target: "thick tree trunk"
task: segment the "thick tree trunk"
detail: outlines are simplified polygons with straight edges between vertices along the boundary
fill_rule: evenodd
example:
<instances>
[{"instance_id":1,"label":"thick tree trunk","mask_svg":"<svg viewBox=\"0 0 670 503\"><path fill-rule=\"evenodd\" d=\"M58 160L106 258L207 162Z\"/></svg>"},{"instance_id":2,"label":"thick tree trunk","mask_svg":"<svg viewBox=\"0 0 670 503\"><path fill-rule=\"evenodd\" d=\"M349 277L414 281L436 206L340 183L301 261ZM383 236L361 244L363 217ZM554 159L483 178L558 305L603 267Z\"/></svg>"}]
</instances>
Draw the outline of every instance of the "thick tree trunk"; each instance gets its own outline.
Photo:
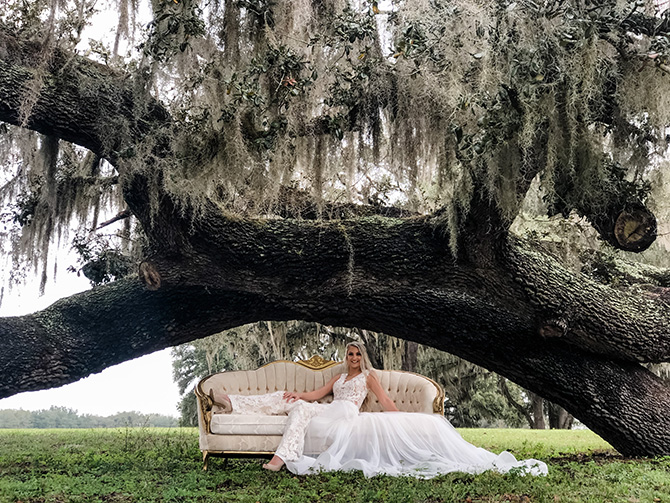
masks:
<instances>
[{"instance_id":1,"label":"thick tree trunk","mask_svg":"<svg viewBox=\"0 0 670 503\"><path fill-rule=\"evenodd\" d=\"M549 426L552 429L571 429L574 419L572 415L568 413L565 409L555 404L548 402L548 406Z\"/></svg>"},{"instance_id":2,"label":"thick tree trunk","mask_svg":"<svg viewBox=\"0 0 670 503\"><path fill-rule=\"evenodd\" d=\"M532 420L531 427L533 429L546 429L546 426L544 414L544 399L540 396L535 393L530 393L530 404Z\"/></svg>"},{"instance_id":3,"label":"thick tree trunk","mask_svg":"<svg viewBox=\"0 0 670 503\"><path fill-rule=\"evenodd\" d=\"M401 366L401 370L413 372L415 371L417 366L418 346L416 342L406 340L404 343Z\"/></svg>"}]
</instances>

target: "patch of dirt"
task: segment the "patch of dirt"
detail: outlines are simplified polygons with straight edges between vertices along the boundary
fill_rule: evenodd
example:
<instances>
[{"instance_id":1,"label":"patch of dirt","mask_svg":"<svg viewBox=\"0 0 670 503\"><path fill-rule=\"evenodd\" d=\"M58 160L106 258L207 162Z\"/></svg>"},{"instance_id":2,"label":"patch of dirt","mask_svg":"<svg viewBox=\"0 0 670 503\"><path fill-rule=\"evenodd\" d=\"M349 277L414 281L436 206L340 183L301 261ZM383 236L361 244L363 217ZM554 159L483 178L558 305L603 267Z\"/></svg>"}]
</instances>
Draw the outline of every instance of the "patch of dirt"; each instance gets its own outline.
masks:
<instances>
[{"instance_id":1,"label":"patch of dirt","mask_svg":"<svg viewBox=\"0 0 670 503\"><path fill-rule=\"evenodd\" d=\"M498 501L516 503L533 503L533 501L529 495L523 494L515 494L507 493L497 497L485 497L484 499L476 498L473 499L469 497L466 498L463 503L482 503L494 501Z\"/></svg>"},{"instance_id":2,"label":"patch of dirt","mask_svg":"<svg viewBox=\"0 0 670 503\"><path fill-rule=\"evenodd\" d=\"M227 479L222 482L218 483L216 487L217 491L236 489L243 487L243 484L233 481Z\"/></svg>"},{"instance_id":3,"label":"patch of dirt","mask_svg":"<svg viewBox=\"0 0 670 503\"><path fill-rule=\"evenodd\" d=\"M588 453L577 453L554 457L550 458L550 462L553 464L565 464L571 462L587 462L592 461L598 464L602 464L615 461L633 462L638 460L635 458L626 458L616 452L609 450L599 450Z\"/></svg>"},{"instance_id":4,"label":"patch of dirt","mask_svg":"<svg viewBox=\"0 0 670 503\"><path fill-rule=\"evenodd\" d=\"M119 503L130 502L134 501L132 496L124 493L113 492L109 494L101 496L101 499L106 502L115 503Z\"/></svg>"}]
</instances>

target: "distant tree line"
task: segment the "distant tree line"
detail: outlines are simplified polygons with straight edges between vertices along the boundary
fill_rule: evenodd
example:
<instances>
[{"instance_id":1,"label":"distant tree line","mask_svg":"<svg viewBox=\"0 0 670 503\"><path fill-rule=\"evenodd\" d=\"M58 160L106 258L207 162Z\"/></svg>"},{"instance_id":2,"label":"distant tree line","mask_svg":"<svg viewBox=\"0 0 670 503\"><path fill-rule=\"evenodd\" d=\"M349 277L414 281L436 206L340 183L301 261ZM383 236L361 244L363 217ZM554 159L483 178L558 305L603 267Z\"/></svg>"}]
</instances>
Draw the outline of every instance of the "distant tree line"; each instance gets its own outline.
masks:
<instances>
[{"instance_id":1,"label":"distant tree line","mask_svg":"<svg viewBox=\"0 0 670 503\"><path fill-rule=\"evenodd\" d=\"M0 410L0 428L36 428L40 429L53 428L104 428L127 427L173 427L178 426L178 418L159 414L144 414L137 412L122 412L106 417L88 414L80 414L75 410L65 407L52 406L48 409L33 411L28 411L20 409L12 409Z\"/></svg>"}]
</instances>

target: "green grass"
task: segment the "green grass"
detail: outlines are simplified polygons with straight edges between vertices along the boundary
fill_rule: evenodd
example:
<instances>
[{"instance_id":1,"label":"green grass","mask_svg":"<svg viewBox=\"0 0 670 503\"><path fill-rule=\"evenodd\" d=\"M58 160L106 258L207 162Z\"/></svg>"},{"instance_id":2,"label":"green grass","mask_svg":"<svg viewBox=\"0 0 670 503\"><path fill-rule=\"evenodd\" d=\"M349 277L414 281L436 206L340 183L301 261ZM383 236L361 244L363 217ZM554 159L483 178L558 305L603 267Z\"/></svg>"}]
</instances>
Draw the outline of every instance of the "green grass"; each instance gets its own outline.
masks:
<instances>
[{"instance_id":1,"label":"green grass","mask_svg":"<svg viewBox=\"0 0 670 503\"><path fill-rule=\"evenodd\" d=\"M579 453L586 454L602 451L614 452L612 448L607 442L588 430L539 430L517 429L458 429L462 436L468 441L476 445L484 447L495 452L506 450L510 451L518 458L534 457L540 459Z\"/></svg>"},{"instance_id":2,"label":"green grass","mask_svg":"<svg viewBox=\"0 0 670 503\"><path fill-rule=\"evenodd\" d=\"M524 477L487 473L479 475L451 474L426 481L383 476L367 479L359 473L334 473L306 476L295 476L285 471L278 474L262 471L259 460L230 460L226 467L221 459L211 459L209 472L203 472L196 429L158 429L143 428L106 430L0 430L0 502L46 503L83 502L343 502L581 502L670 503L670 458L637 460L621 458L600 438L588 431L552 431L474 429L460 430L464 437L475 444L497 452L505 448L519 457L534 457L548 462L550 471L548 477Z\"/></svg>"}]
</instances>

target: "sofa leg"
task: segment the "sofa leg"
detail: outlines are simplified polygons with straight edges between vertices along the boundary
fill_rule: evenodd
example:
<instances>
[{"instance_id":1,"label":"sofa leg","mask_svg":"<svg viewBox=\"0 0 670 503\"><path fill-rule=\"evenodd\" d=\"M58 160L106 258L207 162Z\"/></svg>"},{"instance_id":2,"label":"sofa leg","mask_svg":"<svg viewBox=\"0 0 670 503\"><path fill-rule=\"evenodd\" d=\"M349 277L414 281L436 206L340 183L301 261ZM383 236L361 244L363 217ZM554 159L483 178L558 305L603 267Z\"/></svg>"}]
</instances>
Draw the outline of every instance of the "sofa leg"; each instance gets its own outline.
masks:
<instances>
[{"instance_id":1,"label":"sofa leg","mask_svg":"<svg viewBox=\"0 0 670 503\"><path fill-rule=\"evenodd\" d=\"M208 451L204 451L203 454L203 471L207 471L208 467L208 463L210 455Z\"/></svg>"}]
</instances>

